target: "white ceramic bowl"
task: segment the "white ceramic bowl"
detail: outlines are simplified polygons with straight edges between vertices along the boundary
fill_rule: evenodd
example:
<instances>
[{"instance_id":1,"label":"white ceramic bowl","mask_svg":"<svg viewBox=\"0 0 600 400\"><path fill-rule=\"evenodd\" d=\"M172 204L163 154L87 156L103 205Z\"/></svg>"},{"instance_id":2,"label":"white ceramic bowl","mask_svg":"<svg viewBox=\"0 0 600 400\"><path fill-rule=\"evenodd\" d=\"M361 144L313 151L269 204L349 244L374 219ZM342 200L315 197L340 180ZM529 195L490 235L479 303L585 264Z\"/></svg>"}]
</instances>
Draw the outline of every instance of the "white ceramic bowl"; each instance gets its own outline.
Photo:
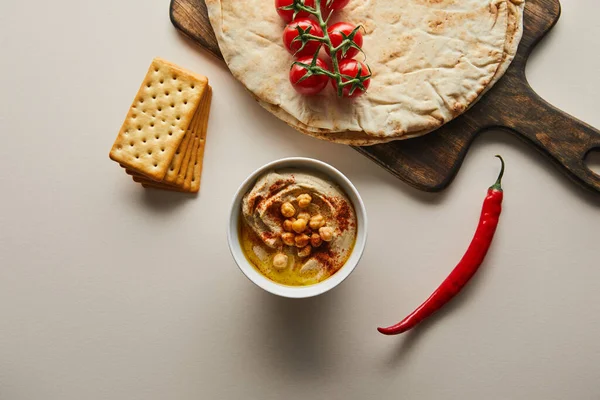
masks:
<instances>
[{"instance_id":1,"label":"white ceramic bowl","mask_svg":"<svg viewBox=\"0 0 600 400\"><path fill-rule=\"evenodd\" d=\"M324 162L308 158L286 158L271 162L254 171L241 185L234 196L231 209L227 235L230 250L234 259L242 272L256 285L269 292L283 297L294 298L305 298L320 295L336 287L351 274L361 259L367 239L367 217L364 204L356 188L341 172ZM357 218L357 236L354 248L348 260L342 268L326 280L313 285L293 287L279 284L262 275L246 258L240 245L238 225L240 220L241 204L243 197L253 186L259 176L270 170L275 170L285 168L297 168L303 170L312 170L325 175L343 189L354 206Z\"/></svg>"}]
</instances>

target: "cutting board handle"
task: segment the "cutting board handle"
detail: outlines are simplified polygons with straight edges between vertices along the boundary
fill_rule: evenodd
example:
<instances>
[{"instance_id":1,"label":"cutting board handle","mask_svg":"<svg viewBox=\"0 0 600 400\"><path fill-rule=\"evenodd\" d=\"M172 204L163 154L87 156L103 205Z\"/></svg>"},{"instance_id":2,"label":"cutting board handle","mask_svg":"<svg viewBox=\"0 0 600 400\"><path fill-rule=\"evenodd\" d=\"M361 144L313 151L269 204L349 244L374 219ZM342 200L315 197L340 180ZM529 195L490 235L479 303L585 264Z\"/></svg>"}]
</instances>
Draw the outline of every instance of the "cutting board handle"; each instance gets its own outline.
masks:
<instances>
[{"instance_id":1,"label":"cutting board handle","mask_svg":"<svg viewBox=\"0 0 600 400\"><path fill-rule=\"evenodd\" d=\"M528 85L523 85L523 93L514 93L522 107L512 108L512 114L504 119L502 128L512 130L521 138L532 144L566 172L567 176L584 187L600 193L600 176L591 170L586 164L586 157L591 151L600 150L600 131L551 105L543 99Z\"/></svg>"}]
</instances>

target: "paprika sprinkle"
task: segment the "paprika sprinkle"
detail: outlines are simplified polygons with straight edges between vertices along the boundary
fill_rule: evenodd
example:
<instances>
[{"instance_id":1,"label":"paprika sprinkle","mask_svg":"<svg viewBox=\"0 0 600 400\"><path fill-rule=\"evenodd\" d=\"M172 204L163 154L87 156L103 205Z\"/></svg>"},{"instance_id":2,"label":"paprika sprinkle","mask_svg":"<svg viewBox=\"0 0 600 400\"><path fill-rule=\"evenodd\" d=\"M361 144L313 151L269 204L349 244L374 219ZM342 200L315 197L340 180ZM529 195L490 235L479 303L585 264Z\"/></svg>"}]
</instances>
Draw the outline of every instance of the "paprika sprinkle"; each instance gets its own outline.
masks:
<instances>
[{"instance_id":1,"label":"paprika sprinkle","mask_svg":"<svg viewBox=\"0 0 600 400\"><path fill-rule=\"evenodd\" d=\"M433 294L413 312L397 324L386 328L378 328L379 332L386 335L395 335L408 331L433 314L458 294L474 275L482 263L492 241L499 219L503 197L503 191L501 187L501 182L504 172L504 161L501 156L497 155L502 164L499 176L495 184L489 188L483 206L479 223L473 239L465 254L456 267Z\"/></svg>"}]
</instances>

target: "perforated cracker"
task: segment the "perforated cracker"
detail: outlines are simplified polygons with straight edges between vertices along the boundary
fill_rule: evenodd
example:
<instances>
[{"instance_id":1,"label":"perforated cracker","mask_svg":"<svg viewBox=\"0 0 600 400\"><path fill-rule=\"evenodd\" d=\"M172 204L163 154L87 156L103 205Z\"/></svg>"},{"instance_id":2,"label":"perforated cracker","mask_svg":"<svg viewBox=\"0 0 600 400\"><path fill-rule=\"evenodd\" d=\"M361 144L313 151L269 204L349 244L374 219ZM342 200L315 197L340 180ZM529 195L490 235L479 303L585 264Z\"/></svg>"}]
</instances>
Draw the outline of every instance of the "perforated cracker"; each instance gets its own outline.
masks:
<instances>
[{"instance_id":1,"label":"perforated cracker","mask_svg":"<svg viewBox=\"0 0 600 400\"><path fill-rule=\"evenodd\" d=\"M183 158L190 142L192 135L186 134L178 149L177 149L175 153L172 161L163 181L173 183L175 182L178 174L179 174L182 164Z\"/></svg>"},{"instance_id":2,"label":"perforated cracker","mask_svg":"<svg viewBox=\"0 0 600 400\"><path fill-rule=\"evenodd\" d=\"M140 184L145 188L159 189L164 190L180 192L187 192L183 188L179 187L169 184L165 184L161 182L152 181L144 177L132 176L133 181Z\"/></svg>"},{"instance_id":3,"label":"perforated cracker","mask_svg":"<svg viewBox=\"0 0 600 400\"><path fill-rule=\"evenodd\" d=\"M192 180L194 179L194 168L197 156L198 149L199 143L199 139L195 136L194 140L191 156L188 164L186 173L185 178L181 186L185 191L190 191L191 187Z\"/></svg>"},{"instance_id":4,"label":"perforated cracker","mask_svg":"<svg viewBox=\"0 0 600 400\"><path fill-rule=\"evenodd\" d=\"M182 182L182 189L178 189L186 192L195 193L199 192L200 187L204 154L212 94L212 89L209 87L207 92L200 105L196 113L202 117L198 119L195 119L189 129L193 134L197 141L197 149L195 152L195 158L193 152L188 163L188 170L186 170L185 176L182 176L184 169L183 164L179 176L179 182ZM162 185L140 175L134 178L135 181L142 184L145 188L149 188L167 190L174 190L178 186ZM189 168L192 168L192 173L188 175Z\"/></svg>"},{"instance_id":5,"label":"perforated cracker","mask_svg":"<svg viewBox=\"0 0 600 400\"><path fill-rule=\"evenodd\" d=\"M197 155L194 165L194 171L190 189L191 193L197 193L200 188L205 147L208 124L210 113L210 109L212 97L212 89L209 87L198 110L204 117L201 121L200 127L195 128L199 139Z\"/></svg>"},{"instance_id":6,"label":"perforated cracker","mask_svg":"<svg viewBox=\"0 0 600 400\"><path fill-rule=\"evenodd\" d=\"M170 184L165 184L161 182L158 182L150 180L144 177L134 176L132 176L133 181L140 184L144 187L148 187L159 188L163 190L168 190L184 192L184 189Z\"/></svg>"},{"instance_id":7,"label":"perforated cracker","mask_svg":"<svg viewBox=\"0 0 600 400\"><path fill-rule=\"evenodd\" d=\"M175 186L182 187L188 170L188 165L190 161L195 143L194 138L192 133L191 136L190 142L186 151L182 162L182 166L178 175L174 183Z\"/></svg>"},{"instance_id":8,"label":"perforated cracker","mask_svg":"<svg viewBox=\"0 0 600 400\"><path fill-rule=\"evenodd\" d=\"M155 189L185 193L190 193L180 188L178 188L174 186L164 185L153 183L141 183L142 186L146 189Z\"/></svg>"},{"instance_id":9,"label":"perforated cracker","mask_svg":"<svg viewBox=\"0 0 600 400\"><path fill-rule=\"evenodd\" d=\"M170 167L163 181L159 181L168 184L175 184L178 175L182 170L186 171L187 166L182 166L182 162L188 149L191 144L192 134L186 134L175 154ZM158 182L151 179L137 172L132 170L121 164L121 167L125 168L126 173L132 176L136 176L140 178L140 180L146 180L149 182Z\"/></svg>"},{"instance_id":10,"label":"perforated cracker","mask_svg":"<svg viewBox=\"0 0 600 400\"><path fill-rule=\"evenodd\" d=\"M138 183L145 184L157 188L178 188L184 191L189 191L189 187L186 188L186 183L192 180L192 175L193 161L197 152L197 140L191 131L188 139L185 151L182 153L182 159L178 174L172 182L168 182L166 179L162 181L155 181L150 179L145 176L130 170L126 169L127 173L132 176L133 180Z\"/></svg>"},{"instance_id":11,"label":"perforated cracker","mask_svg":"<svg viewBox=\"0 0 600 400\"><path fill-rule=\"evenodd\" d=\"M198 105L192 112L191 119L175 152L163 179L159 180L143 171L133 168L121 161L120 164L136 183L140 183L145 188L180 191L195 193L199 191L207 126L212 96L212 89L207 84L204 89ZM165 115L165 122L169 122L169 116ZM111 150L111 158L113 157Z\"/></svg>"},{"instance_id":12,"label":"perforated cracker","mask_svg":"<svg viewBox=\"0 0 600 400\"><path fill-rule=\"evenodd\" d=\"M188 128L208 87L208 80L204 77L183 69L160 58L155 58L152 63L128 113L110 153L110 158L129 169L156 181L163 181L174 159L175 154L185 137Z\"/></svg>"}]
</instances>

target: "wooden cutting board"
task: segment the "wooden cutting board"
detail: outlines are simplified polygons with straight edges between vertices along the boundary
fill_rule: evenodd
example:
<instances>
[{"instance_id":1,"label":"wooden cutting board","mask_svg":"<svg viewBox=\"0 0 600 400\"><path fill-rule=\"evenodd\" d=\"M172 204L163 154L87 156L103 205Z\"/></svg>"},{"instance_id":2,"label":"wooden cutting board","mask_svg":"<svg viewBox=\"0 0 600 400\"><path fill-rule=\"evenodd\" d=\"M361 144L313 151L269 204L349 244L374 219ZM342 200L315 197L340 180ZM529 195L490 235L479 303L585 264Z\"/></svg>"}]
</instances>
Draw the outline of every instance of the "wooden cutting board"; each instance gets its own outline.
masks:
<instances>
[{"instance_id":1,"label":"wooden cutting board","mask_svg":"<svg viewBox=\"0 0 600 400\"><path fill-rule=\"evenodd\" d=\"M491 129L503 129L518 137L544 154L573 181L586 188L600 193L600 177L586 166L585 157L591 150L600 149L600 131L555 108L538 96L528 84L525 74L526 62L533 48L558 21L561 10L559 0L527 0L524 17L525 31L517 54L506 74L485 96L466 113L435 131L423 137L367 147L354 147L360 152L399 178L416 188L427 191L441 191L450 184L458 171L471 144L477 135ZM218 58L222 59L214 33L210 25L204 0L171 0L170 17L175 27Z\"/></svg>"}]
</instances>

